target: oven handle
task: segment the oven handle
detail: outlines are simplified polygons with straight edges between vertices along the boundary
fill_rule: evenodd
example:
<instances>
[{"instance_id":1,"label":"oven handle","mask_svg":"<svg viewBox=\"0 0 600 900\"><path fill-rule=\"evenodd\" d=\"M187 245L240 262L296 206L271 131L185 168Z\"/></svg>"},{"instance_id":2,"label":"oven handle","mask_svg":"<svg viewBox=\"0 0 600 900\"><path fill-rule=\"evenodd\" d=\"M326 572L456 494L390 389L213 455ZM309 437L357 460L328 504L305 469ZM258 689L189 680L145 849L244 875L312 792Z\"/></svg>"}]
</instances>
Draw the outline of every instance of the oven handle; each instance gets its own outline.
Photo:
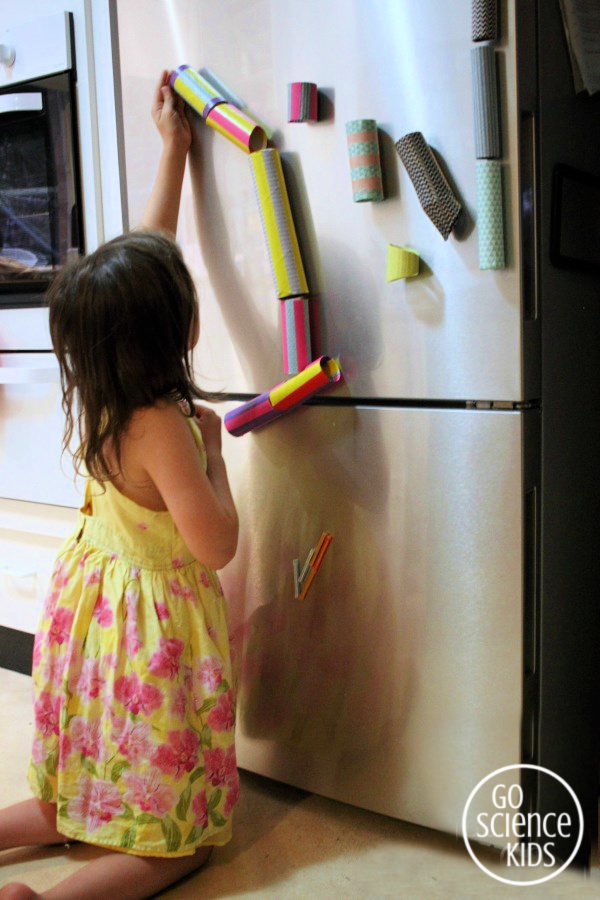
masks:
<instances>
[{"instance_id":1,"label":"oven handle","mask_svg":"<svg viewBox=\"0 0 600 900\"><path fill-rule=\"evenodd\" d=\"M34 367L29 368L21 367L0 367L0 385L18 384L51 383L58 383L60 380L60 373L57 367L48 368Z\"/></svg>"}]
</instances>

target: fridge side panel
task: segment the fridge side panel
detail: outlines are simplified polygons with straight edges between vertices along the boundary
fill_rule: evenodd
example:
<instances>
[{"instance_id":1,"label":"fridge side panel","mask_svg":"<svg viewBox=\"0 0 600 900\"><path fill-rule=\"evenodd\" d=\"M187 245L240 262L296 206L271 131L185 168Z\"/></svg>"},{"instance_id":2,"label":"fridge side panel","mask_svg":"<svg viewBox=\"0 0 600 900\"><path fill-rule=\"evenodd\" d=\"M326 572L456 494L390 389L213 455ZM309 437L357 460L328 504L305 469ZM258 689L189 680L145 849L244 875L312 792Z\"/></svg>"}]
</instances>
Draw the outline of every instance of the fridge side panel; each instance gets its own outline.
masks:
<instances>
[{"instance_id":1,"label":"fridge side panel","mask_svg":"<svg viewBox=\"0 0 600 900\"><path fill-rule=\"evenodd\" d=\"M598 601L600 570L597 524L600 516L600 485L598 475L600 452L600 384L597 376L600 339L600 273L551 264L551 233L555 212L553 174L557 162L600 178L600 94L575 93L569 57L557 4L537 3L540 106L540 156L541 178L540 213L543 389L542 420L541 670L538 762L565 778L580 798L586 819L586 834L579 856L585 862L598 828L598 764L600 757L600 607ZM540 798L540 811L559 810L561 800L546 782ZM600 201L593 206L580 205L587 213L584 228L598 231ZM570 226L573 232L581 234L575 217ZM560 229L570 231L567 218Z\"/></svg>"},{"instance_id":2,"label":"fridge side panel","mask_svg":"<svg viewBox=\"0 0 600 900\"><path fill-rule=\"evenodd\" d=\"M520 762L522 566L521 414L504 413L345 408L311 407L249 436L225 440L225 452L241 517L242 539L236 560L223 571L240 671L238 729L239 765L321 794L427 826L458 833L465 801L479 780L498 768ZM293 559L302 564L324 531L334 538L305 600L294 599Z\"/></svg>"}]
</instances>

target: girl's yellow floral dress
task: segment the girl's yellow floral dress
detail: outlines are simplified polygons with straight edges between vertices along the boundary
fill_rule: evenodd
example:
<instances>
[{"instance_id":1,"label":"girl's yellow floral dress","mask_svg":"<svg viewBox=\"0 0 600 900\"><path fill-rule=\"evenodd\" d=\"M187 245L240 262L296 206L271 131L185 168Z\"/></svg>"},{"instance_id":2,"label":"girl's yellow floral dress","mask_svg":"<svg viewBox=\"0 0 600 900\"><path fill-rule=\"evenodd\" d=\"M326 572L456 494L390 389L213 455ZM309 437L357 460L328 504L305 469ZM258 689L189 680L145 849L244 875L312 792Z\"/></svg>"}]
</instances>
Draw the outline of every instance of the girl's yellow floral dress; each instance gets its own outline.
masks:
<instances>
[{"instance_id":1,"label":"girl's yellow floral dress","mask_svg":"<svg viewBox=\"0 0 600 900\"><path fill-rule=\"evenodd\" d=\"M57 829L67 837L140 855L172 857L191 854L201 844L224 845L231 836L231 813L240 793L234 746L234 703L226 605L216 573L191 557L168 512L152 512L124 496L111 483L101 486L90 480L75 535L68 539L59 552L35 645L33 658L35 730L29 781L37 797L57 804ZM189 419L200 451L205 459L199 428Z\"/></svg>"}]
</instances>

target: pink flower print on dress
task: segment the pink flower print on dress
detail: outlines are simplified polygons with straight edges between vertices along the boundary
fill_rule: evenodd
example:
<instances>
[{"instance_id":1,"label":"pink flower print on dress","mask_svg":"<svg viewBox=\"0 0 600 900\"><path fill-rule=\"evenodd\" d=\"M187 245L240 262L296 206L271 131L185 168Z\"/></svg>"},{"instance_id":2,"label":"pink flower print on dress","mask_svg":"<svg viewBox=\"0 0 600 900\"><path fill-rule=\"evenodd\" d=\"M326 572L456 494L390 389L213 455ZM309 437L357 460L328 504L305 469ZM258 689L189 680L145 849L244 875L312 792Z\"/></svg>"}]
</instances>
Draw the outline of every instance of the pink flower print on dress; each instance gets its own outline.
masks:
<instances>
[{"instance_id":1,"label":"pink flower print on dress","mask_svg":"<svg viewBox=\"0 0 600 900\"><path fill-rule=\"evenodd\" d=\"M69 638L74 617L74 613L71 610L63 608L59 608L54 611L47 633L47 639L49 644L56 644L61 645Z\"/></svg>"},{"instance_id":2,"label":"pink flower print on dress","mask_svg":"<svg viewBox=\"0 0 600 900\"><path fill-rule=\"evenodd\" d=\"M162 819L176 803L177 795L172 787L163 783L161 773L156 769L151 769L142 775L129 772L123 773L123 781L127 788L124 797L125 802L140 809L144 812L148 812Z\"/></svg>"},{"instance_id":3,"label":"pink flower print on dress","mask_svg":"<svg viewBox=\"0 0 600 900\"><path fill-rule=\"evenodd\" d=\"M84 577L84 585L87 586L94 584L100 584L102 576L102 571L100 567L96 567Z\"/></svg>"},{"instance_id":4,"label":"pink flower print on dress","mask_svg":"<svg viewBox=\"0 0 600 900\"><path fill-rule=\"evenodd\" d=\"M130 569L130 578L135 579L139 579L141 572L141 570L139 566L132 565Z\"/></svg>"},{"instance_id":5,"label":"pink flower print on dress","mask_svg":"<svg viewBox=\"0 0 600 900\"><path fill-rule=\"evenodd\" d=\"M54 655L50 655L46 660L42 669L42 676L46 682L50 682L54 691L61 687L63 673L66 661L64 655L58 656Z\"/></svg>"},{"instance_id":6,"label":"pink flower print on dress","mask_svg":"<svg viewBox=\"0 0 600 900\"><path fill-rule=\"evenodd\" d=\"M207 717L207 721L210 727L216 732L230 731L234 728L235 720L232 691L228 691L219 697L216 705L210 711Z\"/></svg>"},{"instance_id":7,"label":"pink flower print on dress","mask_svg":"<svg viewBox=\"0 0 600 900\"><path fill-rule=\"evenodd\" d=\"M99 593L93 613L93 616L101 627L108 627L112 625L114 618L113 612L110 606L110 600L105 596Z\"/></svg>"},{"instance_id":8,"label":"pink flower print on dress","mask_svg":"<svg viewBox=\"0 0 600 900\"><path fill-rule=\"evenodd\" d=\"M208 807L206 793L203 791L195 796L192 802L192 810L194 814L194 825L205 828L208 824Z\"/></svg>"},{"instance_id":9,"label":"pink flower print on dress","mask_svg":"<svg viewBox=\"0 0 600 900\"><path fill-rule=\"evenodd\" d=\"M42 658L42 646L45 636L43 632L38 632L35 637L34 642L32 660L32 670L36 670L40 663Z\"/></svg>"},{"instance_id":10,"label":"pink flower print on dress","mask_svg":"<svg viewBox=\"0 0 600 900\"><path fill-rule=\"evenodd\" d=\"M224 807L224 813L227 817L231 812L235 806L239 798L240 789L239 780L238 783L230 786L226 796Z\"/></svg>"},{"instance_id":11,"label":"pink flower print on dress","mask_svg":"<svg viewBox=\"0 0 600 900\"><path fill-rule=\"evenodd\" d=\"M208 576L206 572L202 571L200 574L199 579L201 583L205 588L209 588L210 586L210 581Z\"/></svg>"},{"instance_id":12,"label":"pink flower print on dress","mask_svg":"<svg viewBox=\"0 0 600 900\"><path fill-rule=\"evenodd\" d=\"M206 778L209 783L216 787L231 786L237 786L239 781L236 764L235 752L234 747L230 747L226 750L219 748L209 749L204 752L205 772Z\"/></svg>"},{"instance_id":13,"label":"pink flower print on dress","mask_svg":"<svg viewBox=\"0 0 600 900\"><path fill-rule=\"evenodd\" d=\"M62 732L59 739L59 759L58 768L62 771L66 769L67 761L73 749L71 739L66 733Z\"/></svg>"},{"instance_id":14,"label":"pink flower print on dress","mask_svg":"<svg viewBox=\"0 0 600 900\"><path fill-rule=\"evenodd\" d=\"M117 745L119 751L130 763L135 764L149 759L154 747L151 737L151 726L143 722L137 722L121 717L113 717L113 726L111 737Z\"/></svg>"},{"instance_id":15,"label":"pink flower print on dress","mask_svg":"<svg viewBox=\"0 0 600 900\"><path fill-rule=\"evenodd\" d=\"M124 638L125 638L125 646L127 654L131 659L135 657L141 648L142 644L137 627L136 622L128 622L126 626Z\"/></svg>"},{"instance_id":16,"label":"pink flower print on dress","mask_svg":"<svg viewBox=\"0 0 600 900\"><path fill-rule=\"evenodd\" d=\"M162 635L159 639L159 647L153 654L148 663L148 670L158 677L168 678L173 681L178 673L180 666L180 658L184 648L184 642L175 638L165 639Z\"/></svg>"},{"instance_id":17,"label":"pink flower print on dress","mask_svg":"<svg viewBox=\"0 0 600 900\"><path fill-rule=\"evenodd\" d=\"M72 745L74 749L79 751L82 755L98 761L101 757L104 749L102 735L101 723L99 718L90 722L81 716L75 716L71 723L71 735Z\"/></svg>"},{"instance_id":18,"label":"pink flower print on dress","mask_svg":"<svg viewBox=\"0 0 600 900\"><path fill-rule=\"evenodd\" d=\"M215 691L221 682L223 677L223 666L221 661L216 657L207 657L202 660L197 671L197 678L204 687L211 691Z\"/></svg>"},{"instance_id":19,"label":"pink flower print on dress","mask_svg":"<svg viewBox=\"0 0 600 900\"><path fill-rule=\"evenodd\" d=\"M54 586L60 589L67 585L69 578L68 573L67 575L68 570L64 562L59 560L56 564L52 574L52 582Z\"/></svg>"},{"instance_id":20,"label":"pink flower print on dress","mask_svg":"<svg viewBox=\"0 0 600 900\"><path fill-rule=\"evenodd\" d=\"M82 776L79 781L79 795L68 802L68 816L85 825L87 831L91 833L123 812L119 789L115 783L97 780L92 781L88 776Z\"/></svg>"},{"instance_id":21,"label":"pink flower print on dress","mask_svg":"<svg viewBox=\"0 0 600 900\"><path fill-rule=\"evenodd\" d=\"M127 619L125 631L125 641L126 651L130 658L133 658L139 651L142 645L137 625L137 610L139 598L139 587L126 591L125 599L127 614Z\"/></svg>"},{"instance_id":22,"label":"pink flower print on dress","mask_svg":"<svg viewBox=\"0 0 600 900\"><path fill-rule=\"evenodd\" d=\"M189 692L184 686L179 686L173 690L170 712L173 716L181 722L185 719L188 709Z\"/></svg>"},{"instance_id":23,"label":"pink flower print on dress","mask_svg":"<svg viewBox=\"0 0 600 900\"><path fill-rule=\"evenodd\" d=\"M36 737L33 742L32 747L31 756L32 762L36 765L43 763L47 757L46 746L43 740Z\"/></svg>"},{"instance_id":24,"label":"pink flower print on dress","mask_svg":"<svg viewBox=\"0 0 600 900\"><path fill-rule=\"evenodd\" d=\"M141 531L145 531L148 530L148 526L149 527L147 523L143 521L141 521L136 523L136 527Z\"/></svg>"},{"instance_id":25,"label":"pink flower print on dress","mask_svg":"<svg viewBox=\"0 0 600 900\"><path fill-rule=\"evenodd\" d=\"M129 712L146 716L161 706L163 701L163 692L158 688L149 684L143 684L135 671L129 675L120 676L115 682L114 689L115 698L122 703Z\"/></svg>"},{"instance_id":26,"label":"pink flower print on dress","mask_svg":"<svg viewBox=\"0 0 600 900\"><path fill-rule=\"evenodd\" d=\"M179 597L185 600L194 601L197 599L195 593L189 586L181 584L177 579L172 579L169 583L169 587L171 594L175 597Z\"/></svg>"},{"instance_id":27,"label":"pink flower print on dress","mask_svg":"<svg viewBox=\"0 0 600 900\"><path fill-rule=\"evenodd\" d=\"M117 653L110 653L103 655L100 659L100 663L102 671L106 671L110 669L116 670L119 661Z\"/></svg>"},{"instance_id":28,"label":"pink flower print on dress","mask_svg":"<svg viewBox=\"0 0 600 900\"><path fill-rule=\"evenodd\" d=\"M100 660L87 658L83 662L81 672L73 686L69 682L69 689L74 693L79 693L86 700L97 698L104 689L106 682L100 671Z\"/></svg>"},{"instance_id":29,"label":"pink flower print on dress","mask_svg":"<svg viewBox=\"0 0 600 900\"><path fill-rule=\"evenodd\" d=\"M60 697L54 696L47 691L42 691L34 704L34 713L37 730L45 737L59 733L59 726L61 707L61 701Z\"/></svg>"},{"instance_id":30,"label":"pink flower print on dress","mask_svg":"<svg viewBox=\"0 0 600 900\"><path fill-rule=\"evenodd\" d=\"M51 617L56 607L56 605L60 595L60 592L57 588L48 592L44 600L43 613L43 620Z\"/></svg>"},{"instance_id":31,"label":"pink flower print on dress","mask_svg":"<svg viewBox=\"0 0 600 900\"><path fill-rule=\"evenodd\" d=\"M172 559L171 565L173 569L177 569L182 568L185 564L183 557L178 556Z\"/></svg>"},{"instance_id":32,"label":"pink flower print on dress","mask_svg":"<svg viewBox=\"0 0 600 900\"><path fill-rule=\"evenodd\" d=\"M199 740L198 735L190 729L185 729L181 731L168 731L168 743L159 745L152 758L152 762L165 774L178 778L182 777L184 772L189 772L196 767L198 762Z\"/></svg>"},{"instance_id":33,"label":"pink flower print on dress","mask_svg":"<svg viewBox=\"0 0 600 900\"><path fill-rule=\"evenodd\" d=\"M155 601L155 609L157 616L160 621L163 621L170 618L170 614L165 602L161 602Z\"/></svg>"},{"instance_id":34,"label":"pink flower print on dress","mask_svg":"<svg viewBox=\"0 0 600 900\"><path fill-rule=\"evenodd\" d=\"M84 568L85 566L86 561L90 553L90 551L85 551L82 555L80 560L79 563L79 568Z\"/></svg>"}]
</instances>

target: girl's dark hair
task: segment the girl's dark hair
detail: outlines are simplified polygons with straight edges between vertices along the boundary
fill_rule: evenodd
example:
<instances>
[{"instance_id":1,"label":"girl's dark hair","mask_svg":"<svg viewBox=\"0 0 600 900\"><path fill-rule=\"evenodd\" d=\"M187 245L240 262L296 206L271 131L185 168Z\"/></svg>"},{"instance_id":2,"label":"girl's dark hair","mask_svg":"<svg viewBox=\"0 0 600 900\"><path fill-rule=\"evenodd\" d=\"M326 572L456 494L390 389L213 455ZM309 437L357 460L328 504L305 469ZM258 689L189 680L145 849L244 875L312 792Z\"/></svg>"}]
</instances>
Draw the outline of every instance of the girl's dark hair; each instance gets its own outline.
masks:
<instances>
[{"instance_id":1,"label":"girl's dark hair","mask_svg":"<svg viewBox=\"0 0 600 900\"><path fill-rule=\"evenodd\" d=\"M80 447L73 453L78 472L83 464L91 476L102 481L115 477L105 453L107 442L113 447L120 468L120 442L125 428L135 410L151 406L159 399L184 400L191 406L193 397L211 398L194 383L190 343L198 324L198 307L195 286L177 245L162 233L150 231L135 231L110 241L63 270L53 282L48 292L50 331L53 347L60 363L63 408L66 418L63 448L68 449L74 432L78 433Z\"/></svg>"}]
</instances>

